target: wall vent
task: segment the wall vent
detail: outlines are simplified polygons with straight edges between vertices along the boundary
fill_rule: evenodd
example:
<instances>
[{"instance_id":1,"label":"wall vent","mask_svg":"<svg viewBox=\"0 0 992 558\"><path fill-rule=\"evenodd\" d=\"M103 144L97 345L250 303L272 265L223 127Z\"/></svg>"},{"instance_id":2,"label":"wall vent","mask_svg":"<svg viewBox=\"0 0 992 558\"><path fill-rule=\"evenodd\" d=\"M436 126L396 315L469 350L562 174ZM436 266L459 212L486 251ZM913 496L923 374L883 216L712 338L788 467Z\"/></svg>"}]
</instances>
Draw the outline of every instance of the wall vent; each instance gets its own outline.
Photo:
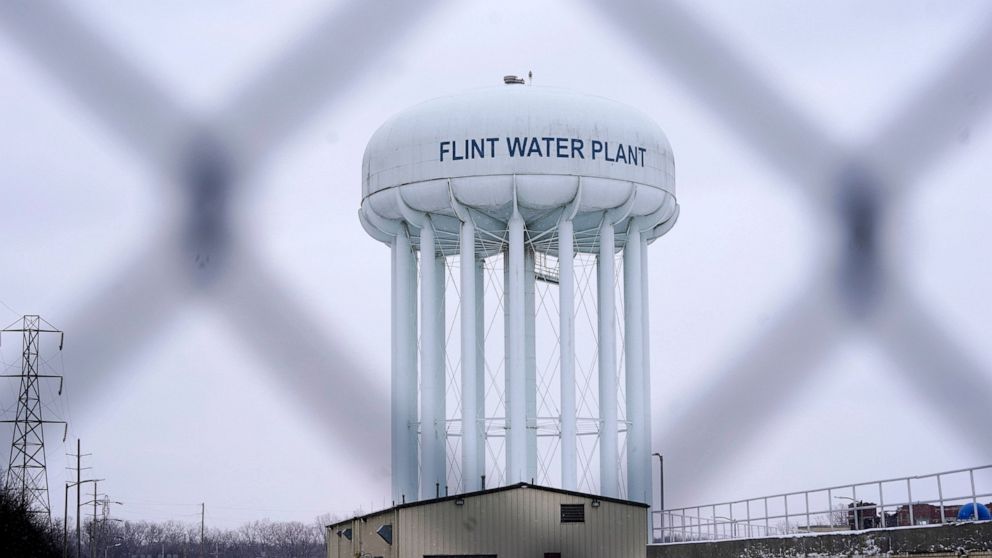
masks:
<instances>
[{"instance_id":1,"label":"wall vent","mask_svg":"<svg viewBox=\"0 0 992 558\"><path fill-rule=\"evenodd\" d=\"M393 541L392 524L383 524L377 529L376 533L388 544L392 545Z\"/></svg>"},{"instance_id":2,"label":"wall vent","mask_svg":"<svg viewBox=\"0 0 992 558\"><path fill-rule=\"evenodd\" d=\"M585 519L585 511L584 504L561 504L560 512L561 516L561 523L584 523Z\"/></svg>"}]
</instances>

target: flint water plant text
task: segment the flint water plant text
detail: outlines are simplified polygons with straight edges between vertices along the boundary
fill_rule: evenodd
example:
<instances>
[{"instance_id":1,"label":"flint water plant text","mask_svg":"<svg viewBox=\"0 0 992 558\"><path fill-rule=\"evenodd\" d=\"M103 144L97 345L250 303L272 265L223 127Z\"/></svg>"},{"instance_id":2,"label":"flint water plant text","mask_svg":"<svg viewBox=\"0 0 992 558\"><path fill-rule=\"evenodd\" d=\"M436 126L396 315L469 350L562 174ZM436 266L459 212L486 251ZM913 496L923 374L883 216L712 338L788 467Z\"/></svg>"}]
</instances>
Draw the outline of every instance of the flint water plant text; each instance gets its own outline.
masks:
<instances>
[{"instance_id":1,"label":"flint water plant text","mask_svg":"<svg viewBox=\"0 0 992 558\"><path fill-rule=\"evenodd\" d=\"M598 140L585 141L578 138L550 137L495 137L439 142L439 161L455 161L492 158L500 156L585 159L600 160L644 167L646 148L637 146Z\"/></svg>"}]
</instances>

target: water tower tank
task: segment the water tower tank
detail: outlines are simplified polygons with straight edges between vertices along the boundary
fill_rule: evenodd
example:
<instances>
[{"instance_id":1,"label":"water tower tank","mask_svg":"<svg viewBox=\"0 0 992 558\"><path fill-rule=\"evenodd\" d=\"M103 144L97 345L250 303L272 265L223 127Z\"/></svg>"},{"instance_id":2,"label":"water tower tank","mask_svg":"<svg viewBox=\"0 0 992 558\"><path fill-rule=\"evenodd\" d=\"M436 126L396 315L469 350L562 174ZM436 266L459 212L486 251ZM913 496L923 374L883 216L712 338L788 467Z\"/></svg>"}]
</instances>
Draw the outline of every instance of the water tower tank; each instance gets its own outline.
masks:
<instances>
[{"instance_id":1,"label":"water tower tank","mask_svg":"<svg viewBox=\"0 0 992 558\"><path fill-rule=\"evenodd\" d=\"M557 89L529 86L507 78L507 85L431 100L402 112L381 125L367 145L363 163L363 192L359 216L367 233L392 247L392 416L391 421L393 496L396 501L433 497L448 486L464 492L481 488L488 472L489 486L536 480L573 489L598 468L597 493L648 502L651 496L646 246L671 228L678 215L672 150L662 130L642 112L610 100ZM595 438L596 464L578 464L588 436ZM550 333L542 336L535 317L551 308L555 315ZM552 375L542 375L537 360L540 354L555 355ZM595 317L578 315L583 296L589 294ZM593 377L595 394L584 397L580 380ZM553 457L539 455L538 446L553 438ZM588 337L576 336L576 321L594 328ZM591 344L595 352L591 359L576 357ZM627 470L626 487L619 482L621 467Z\"/></svg>"}]
</instances>

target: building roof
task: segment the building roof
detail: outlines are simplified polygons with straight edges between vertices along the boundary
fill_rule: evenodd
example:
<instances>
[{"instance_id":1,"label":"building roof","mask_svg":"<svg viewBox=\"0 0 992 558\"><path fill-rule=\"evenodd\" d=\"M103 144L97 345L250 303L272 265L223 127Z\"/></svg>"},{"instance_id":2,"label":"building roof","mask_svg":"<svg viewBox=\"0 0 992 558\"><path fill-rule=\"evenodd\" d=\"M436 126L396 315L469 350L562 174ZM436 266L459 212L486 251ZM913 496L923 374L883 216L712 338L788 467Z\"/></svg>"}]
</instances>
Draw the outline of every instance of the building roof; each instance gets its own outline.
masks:
<instances>
[{"instance_id":1,"label":"building roof","mask_svg":"<svg viewBox=\"0 0 992 558\"><path fill-rule=\"evenodd\" d=\"M649 504L628 500L550 487L521 482L514 484L471 492L462 493L436 498L405 503L327 525L328 528L357 520L363 520L367 518L396 510L455 500L468 498L517 489L528 488L549 492L633 506L644 508L649 508Z\"/></svg>"}]
</instances>

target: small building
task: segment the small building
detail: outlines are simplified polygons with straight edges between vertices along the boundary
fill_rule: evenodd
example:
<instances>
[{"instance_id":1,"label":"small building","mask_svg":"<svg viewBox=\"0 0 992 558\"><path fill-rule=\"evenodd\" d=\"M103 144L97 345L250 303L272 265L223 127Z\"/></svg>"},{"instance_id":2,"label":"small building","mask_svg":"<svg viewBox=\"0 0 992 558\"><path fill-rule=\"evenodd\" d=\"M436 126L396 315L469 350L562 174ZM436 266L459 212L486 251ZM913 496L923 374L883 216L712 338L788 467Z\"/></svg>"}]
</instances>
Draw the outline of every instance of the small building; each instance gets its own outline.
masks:
<instances>
[{"instance_id":1,"label":"small building","mask_svg":"<svg viewBox=\"0 0 992 558\"><path fill-rule=\"evenodd\" d=\"M492 489L403 504L327 526L327 558L379 557L384 558L495 558L499 557L578 558L645 558L648 533L648 506L641 503L522 483Z\"/></svg>"},{"instance_id":2,"label":"small building","mask_svg":"<svg viewBox=\"0 0 992 558\"><path fill-rule=\"evenodd\" d=\"M901 505L894 514L887 514L886 522L888 526L928 525L926 524L952 523L958 521L963 506L959 504L946 504L942 507L938 505L917 503L912 505L912 521L910 517L910 509L908 505ZM991 501L986 507L992 507Z\"/></svg>"},{"instance_id":3,"label":"small building","mask_svg":"<svg viewBox=\"0 0 992 558\"><path fill-rule=\"evenodd\" d=\"M871 529L881 527L881 520L878 514L877 504L873 502L858 501L848 504L848 525L851 530L858 530Z\"/></svg>"}]
</instances>

